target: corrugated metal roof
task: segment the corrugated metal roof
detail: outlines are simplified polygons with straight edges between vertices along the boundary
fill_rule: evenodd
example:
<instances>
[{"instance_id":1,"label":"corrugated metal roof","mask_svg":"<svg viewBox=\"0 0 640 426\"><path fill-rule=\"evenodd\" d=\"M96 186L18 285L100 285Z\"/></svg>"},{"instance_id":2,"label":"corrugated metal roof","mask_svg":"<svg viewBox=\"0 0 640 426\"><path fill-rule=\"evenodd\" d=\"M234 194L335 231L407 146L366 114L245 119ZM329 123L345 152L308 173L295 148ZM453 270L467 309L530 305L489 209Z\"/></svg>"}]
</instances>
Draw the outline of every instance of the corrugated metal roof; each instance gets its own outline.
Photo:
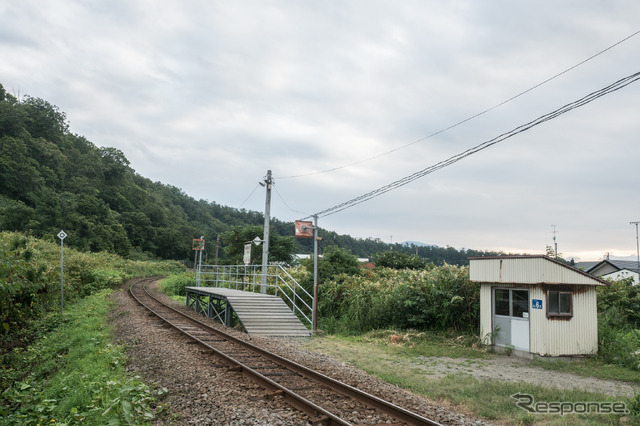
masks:
<instances>
[{"instance_id":1,"label":"corrugated metal roof","mask_svg":"<svg viewBox=\"0 0 640 426\"><path fill-rule=\"evenodd\" d=\"M587 269L585 271L590 272L596 269L605 264L609 264L618 269L619 270L626 269L634 272L638 272L638 262L636 261L614 260L606 259L596 263Z\"/></svg>"},{"instance_id":2,"label":"corrugated metal roof","mask_svg":"<svg viewBox=\"0 0 640 426\"><path fill-rule=\"evenodd\" d=\"M475 282L528 284L565 284L588 285L609 285L606 281L556 260L543 255L522 255L518 256L470 257L470 281Z\"/></svg>"}]
</instances>

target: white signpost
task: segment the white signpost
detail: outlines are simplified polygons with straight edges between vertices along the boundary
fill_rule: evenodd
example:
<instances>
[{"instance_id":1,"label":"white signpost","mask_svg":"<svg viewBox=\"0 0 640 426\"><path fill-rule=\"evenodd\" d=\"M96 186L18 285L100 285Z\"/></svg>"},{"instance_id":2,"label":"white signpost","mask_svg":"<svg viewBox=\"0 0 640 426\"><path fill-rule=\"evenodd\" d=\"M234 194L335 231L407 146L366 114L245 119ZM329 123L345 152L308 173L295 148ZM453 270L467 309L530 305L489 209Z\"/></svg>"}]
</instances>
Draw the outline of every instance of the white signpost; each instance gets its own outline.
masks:
<instances>
[{"instance_id":1,"label":"white signpost","mask_svg":"<svg viewBox=\"0 0 640 426\"><path fill-rule=\"evenodd\" d=\"M60 312L62 315L63 311L63 241L67 236L67 235L64 230L61 230L57 235L61 242L61 281L60 290L61 294L60 305Z\"/></svg>"}]
</instances>

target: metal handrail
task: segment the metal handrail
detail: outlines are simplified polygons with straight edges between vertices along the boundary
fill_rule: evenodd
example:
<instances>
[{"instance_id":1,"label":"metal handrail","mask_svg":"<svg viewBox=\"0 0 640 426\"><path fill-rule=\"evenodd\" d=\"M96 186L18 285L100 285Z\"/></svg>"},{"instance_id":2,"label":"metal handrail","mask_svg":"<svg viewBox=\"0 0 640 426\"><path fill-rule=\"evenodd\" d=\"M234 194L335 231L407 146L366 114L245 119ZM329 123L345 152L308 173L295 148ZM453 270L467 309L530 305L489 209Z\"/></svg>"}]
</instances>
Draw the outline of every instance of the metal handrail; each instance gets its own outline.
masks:
<instances>
[{"instance_id":1,"label":"metal handrail","mask_svg":"<svg viewBox=\"0 0 640 426\"><path fill-rule=\"evenodd\" d=\"M206 286L221 287L254 292L259 292L262 285L262 265L200 265L197 286ZM303 287L280 265L268 265L267 270L267 276L266 291L271 292L280 297L289 304L295 314L299 313L312 327L312 320L308 317L312 316L313 296Z\"/></svg>"}]
</instances>

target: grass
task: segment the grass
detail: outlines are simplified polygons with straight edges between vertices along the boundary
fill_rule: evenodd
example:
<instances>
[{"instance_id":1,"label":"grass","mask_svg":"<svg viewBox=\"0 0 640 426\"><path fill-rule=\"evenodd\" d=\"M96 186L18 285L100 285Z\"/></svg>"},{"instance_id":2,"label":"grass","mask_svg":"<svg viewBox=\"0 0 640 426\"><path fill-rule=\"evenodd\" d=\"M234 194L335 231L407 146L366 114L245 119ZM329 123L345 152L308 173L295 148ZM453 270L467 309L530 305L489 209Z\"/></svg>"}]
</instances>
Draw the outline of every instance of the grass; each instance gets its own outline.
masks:
<instances>
[{"instance_id":1,"label":"grass","mask_svg":"<svg viewBox=\"0 0 640 426\"><path fill-rule=\"evenodd\" d=\"M631 370L618 365L606 364L593 359L578 360L566 362L562 360L552 360L536 359L531 362L532 366L537 366L549 370L569 373L587 377L593 377L606 380L619 380L619 381L640 383L640 371L636 370Z\"/></svg>"},{"instance_id":2,"label":"grass","mask_svg":"<svg viewBox=\"0 0 640 426\"><path fill-rule=\"evenodd\" d=\"M608 425L623 422L635 424L639 419L633 415L623 419L621 415L554 415L532 414L517 406L517 400L510 396L518 393L532 395L536 402L623 402L636 415L640 398L613 397L599 393L574 390L565 390L528 384L524 382L512 383L495 380L478 380L465 373L451 374L442 378L429 374L429 363L425 363L422 357L442 357L457 358L465 368L471 370L486 359L496 356L474 345L474 339L464 336L460 337L444 334L397 332L387 330L373 332L358 336L329 335L312 339L305 344L308 349L331 355L386 381L452 407L457 410L489 421L515 425L522 424L550 425L581 424ZM561 362L533 361L530 365L556 369L587 376L636 381L636 372L618 368L607 368L596 361L591 360L582 362ZM596 373L602 366L606 373Z\"/></svg>"},{"instance_id":3,"label":"grass","mask_svg":"<svg viewBox=\"0 0 640 426\"><path fill-rule=\"evenodd\" d=\"M51 324L48 330L42 333L29 348L15 350L3 359L3 383L11 383L0 395L0 424L67 424L71 423L98 424L143 424L150 423L162 406L157 404L157 397L167 390L153 391L137 377L130 377L125 374L123 367L125 348L111 343L112 331L108 325L107 314L110 308L109 296L112 290L103 290L66 307L63 315L51 314L41 320Z\"/></svg>"}]
</instances>

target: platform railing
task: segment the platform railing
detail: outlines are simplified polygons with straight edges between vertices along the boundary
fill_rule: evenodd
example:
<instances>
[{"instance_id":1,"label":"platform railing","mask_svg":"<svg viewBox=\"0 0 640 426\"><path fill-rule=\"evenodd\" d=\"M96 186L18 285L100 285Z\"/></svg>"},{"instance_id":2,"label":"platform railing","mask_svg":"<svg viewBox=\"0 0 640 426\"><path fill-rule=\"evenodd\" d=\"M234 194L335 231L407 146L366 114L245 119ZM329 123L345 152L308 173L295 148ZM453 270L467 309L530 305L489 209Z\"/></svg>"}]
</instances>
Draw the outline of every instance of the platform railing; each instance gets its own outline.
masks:
<instances>
[{"instance_id":1,"label":"platform railing","mask_svg":"<svg viewBox=\"0 0 640 426\"><path fill-rule=\"evenodd\" d=\"M198 271L197 287L219 287L260 293L262 288L262 265L201 265ZM267 279L265 292L282 298L295 314L312 326L312 316L313 296L296 281L281 265L268 265L267 270Z\"/></svg>"}]
</instances>

